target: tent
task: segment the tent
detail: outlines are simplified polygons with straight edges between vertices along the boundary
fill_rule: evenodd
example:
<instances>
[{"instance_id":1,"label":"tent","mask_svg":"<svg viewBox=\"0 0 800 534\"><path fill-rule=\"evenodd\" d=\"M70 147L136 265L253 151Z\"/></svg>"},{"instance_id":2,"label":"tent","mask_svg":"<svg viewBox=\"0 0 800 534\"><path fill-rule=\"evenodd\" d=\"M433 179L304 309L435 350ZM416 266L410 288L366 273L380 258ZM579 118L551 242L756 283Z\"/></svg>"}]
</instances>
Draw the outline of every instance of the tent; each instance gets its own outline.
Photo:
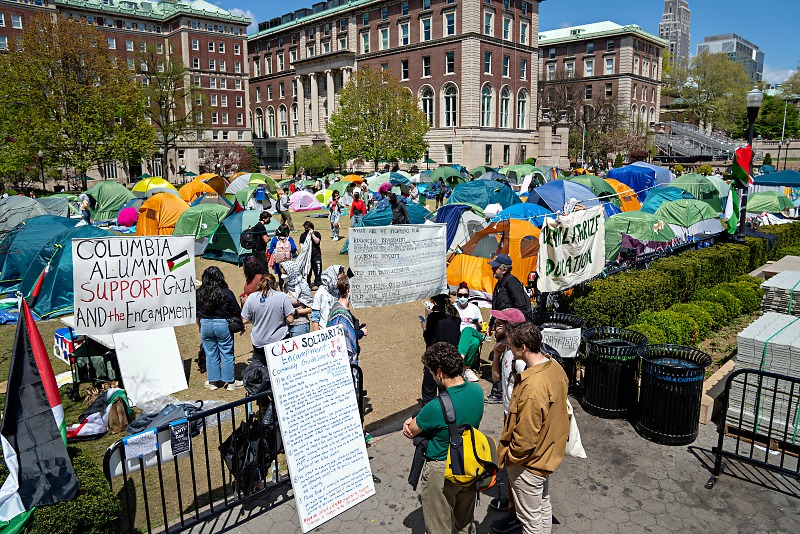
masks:
<instances>
[{"instance_id":1,"label":"tent","mask_svg":"<svg viewBox=\"0 0 800 534\"><path fill-rule=\"evenodd\" d=\"M196 198L205 193L217 194L216 190L202 181L194 180L179 188L179 196L186 202L189 203L193 202Z\"/></svg>"},{"instance_id":2,"label":"tent","mask_svg":"<svg viewBox=\"0 0 800 534\"><path fill-rule=\"evenodd\" d=\"M497 172L506 176L509 181L516 184L522 182L524 177L534 172L534 166L527 164L520 164L518 165L513 165L504 167L498 170Z\"/></svg>"},{"instance_id":3,"label":"tent","mask_svg":"<svg viewBox=\"0 0 800 534\"><path fill-rule=\"evenodd\" d=\"M190 207L180 197L164 193L153 195L153 196L146 200L139 209L139 214L136 231L136 235L140 236L155 235L172 235L176 224L182 213L186 211Z\"/></svg>"},{"instance_id":4,"label":"tent","mask_svg":"<svg viewBox=\"0 0 800 534\"><path fill-rule=\"evenodd\" d=\"M503 210L491 219L491 222L497 222L510 219L517 219L526 220L534 224L537 228L541 228L546 217L556 218L556 215L549 210L539 205L525 202L527 203L522 203L516 204Z\"/></svg>"},{"instance_id":5,"label":"tent","mask_svg":"<svg viewBox=\"0 0 800 534\"><path fill-rule=\"evenodd\" d=\"M20 284L20 290L27 298L44 273L39 296L32 303L29 299L33 311L43 318L49 318L67 314L73 311L74 290L73 282L72 239L106 237L113 235L106 230L90 225L78 225L54 237L43 246L32 260Z\"/></svg>"},{"instance_id":6,"label":"tent","mask_svg":"<svg viewBox=\"0 0 800 534\"><path fill-rule=\"evenodd\" d=\"M658 184L656 171L652 165L647 166L632 164L623 167L610 169L608 173L608 178L612 178L632 188L638 195L640 201L644 201L650 188L654 187ZM662 181L664 180L664 174L660 173Z\"/></svg>"},{"instance_id":7,"label":"tent","mask_svg":"<svg viewBox=\"0 0 800 534\"><path fill-rule=\"evenodd\" d=\"M180 196L178 190L168 181L160 177L150 177L139 181L132 187L132 193L136 196L142 198L148 198L158 193L167 193Z\"/></svg>"},{"instance_id":8,"label":"tent","mask_svg":"<svg viewBox=\"0 0 800 534\"><path fill-rule=\"evenodd\" d=\"M251 210L244 210L230 215L223 219L210 238L203 254L204 258L214 259L239 265L245 256L250 254L251 250L242 248L240 244L240 236L243 230L253 226L258 223L259 211ZM279 225L278 218L274 216L266 227L269 234L274 234Z\"/></svg>"},{"instance_id":9,"label":"tent","mask_svg":"<svg viewBox=\"0 0 800 534\"><path fill-rule=\"evenodd\" d=\"M193 181L197 181L204 183L210 187L219 195L223 195L225 194L228 183L225 179L215 174L209 173L198 175Z\"/></svg>"},{"instance_id":10,"label":"tent","mask_svg":"<svg viewBox=\"0 0 800 534\"><path fill-rule=\"evenodd\" d=\"M491 223L487 227L475 233L469 241L461 247L461 252L452 256L447 267L447 278L449 286L456 286L464 280L471 290L481 291L491 295L496 281L487 262L501 252L511 257L515 276L521 280L527 280L529 273L535 271L539 247L539 229L528 221L517 219L510 219Z\"/></svg>"},{"instance_id":11,"label":"tent","mask_svg":"<svg viewBox=\"0 0 800 534\"><path fill-rule=\"evenodd\" d=\"M388 201L384 200L377 206L368 212L357 226L362 227L386 226L390 225L393 216L391 208ZM430 215L429 211L419 204L408 202L406 206L409 216L410 224L424 224ZM349 247L349 239L345 241L340 253L346 254Z\"/></svg>"},{"instance_id":12,"label":"tent","mask_svg":"<svg viewBox=\"0 0 800 534\"><path fill-rule=\"evenodd\" d=\"M715 175L704 176L717 190L723 206L729 194L732 186L720 177Z\"/></svg>"},{"instance_id":13,"label":"tent","mask_svg":"<svg viewBox=\"0 0 800 534\"><path fill-rule=\"evenodd\" d=\"M70 213L70 203L68 198L64 197L59 197L51 196L37 199L40 204L52 215L64 217L69 217Z\"/></svg>"},{"instance_id":14,"label":"tent","mask_svg":"<svg viewBox=\"0 0 800 534\"><path fill-rule=\"evenodd\" d=\"M429 180L435 183L441 178L445 181L444 182L452 188L457 185L465 182L464 178L458 170L450 166L442 166L430 171Z\"/></svg>"},{"instance_id":15,"label":"tent","mask_svg":"<svg viewBox=\"0 0 800 534\"><path fill-rule=\"evenodd\" d=\"M681 176L670 183L670 187L679 188L691 194L694 198L708 203L718 213L723 211L723 208L720 197L720 192L708 177L698 174L690 173Z\"/></svg>"},{"instance_id":16,"label":"tent","mask_svg":"<svg viewBox=\"0 0 800 534\"><path fill-rule=\"evenodd\" d=\"M521 180L519 190L526 195L532 181L534 183L534 187L547 183L548 181L542 171L538 169L534 169L532 173L524 176Z\"/></svg>"},{"instance_id":17,"label":"tent","mask_svg":"<svg viewBox=\"0 0 800 534\"><path fill-rule=\"evenodd\" d=\"M771 213L779 213L786 210L794 209L794 205L788 196L772 191L764 191L751 194L748 199L746 208L748 213L760 213L764 212Z\"/></svg>"},{"instance_id":18,"label":"tent","mask_svg":"<svg viewBox=\"0 0 800 534\"><path fill-rule=\"evenodd\" d=\"M647 169L654 173L656 185L666 185L675 179L675 175L667 168L642 161L638 161L631 164L631 166Z\"/></svg>"},{"instance_id":19,"label":"tent","mask_svg":"<svg viewBox=\"0 0 800 534\"><path fill-rule=\"evenodd\" d=\"M352 193L355 184L351 182L343 181L340 181L333 183L328 187L327 191L339 191L340 196L344 196L346 192L347 193Z\"/></svg>"},{"instance_id":20,"label":"tent","mask_svg":"<svg viewBox=\"0 0 800 534\"><path fill-rule=\"evenodd\" d=\"M495 181L502 181L508 183L509 181L506 176L495 171L490 170L485 173L481 174L476 180Z\"/></svg>"},{"instance_id":21,"label":"tent","mask_svg":"<svg viewBox=\"0 0 800 534\"><path fill-rule=\"evenodd\" d=\"M764 174L776 172L776 170L773 166L764 164L759 167L759 169L763 175Z\"/></svg>"},{"instance_id":22,"label":"tent","mask_svg":"<svg viewBox=\"0 0 800 534\"><path fill-rule=\"evenodd\" d=\"M680 188L674 187L658 187L650 189L645 200L641 205L641 211L653 214L658 210L662 203L682 199L695 199L693 195Z\"/></svg>"},{"instance_id":23,"label":"tent","mask_svg":"<svg viewBox=\"0 0 800 534\"><path fill-rule=\"evenodd\" d=\"M222 220L230 213L230 208L215 204L200 204L190 207L181 214L175 226L173 235L191 235L195 237L195 245L194 252L196 256L202 255L208 243L209 238L217 228Z\"/></svg>"},{"instance_id":24,"label":"tent","mask_svg":"<svg viewBox=\"0 0 800 534\"><path fill-rule=\"evenodd\" d=\"M249 186L265 185L268 190L273 193L277 190L277 183L269 176L258 173L245 173L238 177L229 184L225 190L225 194L235 194L236 192Z\"/></svg>"},{"instance_id":25,"label":"tent","mask_svg":"<svg viewBox=\"0 0 800 534\"><path fill-rule=\"evenodd\" d=\"M620 207L623 212L641 210L641 204L635 192L630 187L623 183L613 179L606 178L605 181L615 190L617 197L620 201Z\"/></svg>"},{"instance_id":26,"label":"tent","mask_svg":"<svg viewBox=\"0 0 800 534\"><path fill-rule=\"evenodd\" d=\"M320 204L325 208L327 208L327 205L330 200L332 196L332 189L325 189L315 193L315 197Z\"/></svg>"},{"instance_id":27,"label":"tent","mask_svg":"<svg viewBox=\"0 0 800 534\"><path fill-rule=\"evenodd\" d=\"M617 260L622 244L624 234L640 242L648 244L652 242L669 243L675 240L676 236L666 221L652 214L640 211L621 213L608 218L605 222L605 259L609 261Z\"/></svg>"},{"instance_id":28,"label":"tent","mask_svg":"<svg viewBox=\"0 0 800 534\"><path fill-rule=\"evenodd\" d=\"M130 228L136 224L138 220L138 207L123 207L120 211L117 217L117 225Z\"/></svg>"},{"instance_id":29,"label":"tent","mask_svg":"<svg viewBox=\"0 0 800 534\"><path fill-rule=\"evenodd\" d=\"M537 204L553 212L561 212L567 201L573 198L577 199L584 207L599 206L600 202L589 188L577 183L564 180L557 180L545 184L534 189L528 197L527 202Z\"/></svg>"},{"instance_id":30,"label":"tent","mask_svg":"<svg viewBox=\"0 0 800 534\"><path fill-rule=\"evenodd\" d=\"M769 186L777 186L800 187L800 172L793 170L783 170L779 171L760 175L753 177L754 185Z\"/></svg>"},{"instance_id":31,"label":"tent","mask_svg":"<svg viewBox=\"0 0 800 534\"><path fill-rule=\"evenodd\" d=\"M377 180L382 183L388 182L393 185L408 184L410 183L410 178L398 172L386 172L378 175Z\"/></svg>"},{"instance_id":32,"label":"tent","mask_svg":"<svg viewBox=\"0 0 800 534\"><path fill-rule=\"evenodd\" d=\"M0 240L20 223L33 217L44 215L51 215L47 208L35 199L20 195L15 195L0 200Z\"/></svg>"},{"instance_id":33,"label":"tent","mask_svg":"<svg viewBox=\"0 0 800 534\"><path fill-rule=\"evenodd\" d=\"M18 289L24 275L41 248L50 241L72 228L78 223L78 219L72 219L50 215L40 215L22 222L9 232L5 236L0 243L0 292L13 292Z\"/></svg>"},{"instance_id":34,"label":"tent","mask_svg":"<svg viewBox=\"0 0 800 534\"><path fill-rule=\"evenodd\" d=\"M230 208L234 204L223 195L220 195L215 192L211 193L203 193L190 203L190 206L194 206L202 204L213 204L222 206L226 208Z\"/></svg>"},{"instance_id":35,"label":"tent","mask_svg":"<svg viewBox=\"0 0 800 534\"><path fill-rule=\"evenodd\" d=\"M678 238L685 238L700 234L716 234L724 231L723 224L718 214L705 202L692 199L680 199L662 203L654 215L667 223Z\"/></svg>"},{"instance_id":36,"label":"tent","mask_svg":"<svg viewBox=\"0 0 800 534\"><path fill-rule=\"evenodd\" d=\"M473 177L477 179L482 175L489 172L496 172L496 169L485 165L481 165L473 169L469 172Z\"/></svg>"},{"instance_id":37,"label":"tent","mask_svg":"<svg viewBox=\"0 0 800 534\"><path fill-rule=\"evenodd\" d=\"M448 203L436 211L435 223L446 223L446 248L448 253L452 252L467 242L472 235L486 226L486 222L479 207L466 204Z\"/></svg>"},{"instance_id":38,"label":"tent","mask_svg":"<svg viewBox=\"0 0 800 534\"><path fill-rule=\"evenodd\" d=\"M124 186L114 181L100 181L85 192L94 201L93 206L90 210L90 214L93 220L108 220L116 218L119 212L127 202L135 198L135 195Z\"/></svg>"},{"instance_id":39,"label":"tent","mask_svg":"<svg viewBox=\"0 0 800 534\"><path fill-rule=\"evenodd\" d=\"M365 179L361 176L353 174L343 176L342 180L344 181L361 184Z\"/></svg>"},{"instance_id":40,"label":"tent","mask_svg":"<svg viewBox=\"0 0 800 534\"><path fill-rule=\"evenodd\" d=\"M313 194L307 191L297 191L290 196L290 208L296 212L316 210L322 209L323 207Z\"/></svg>"},{"instance_id":41,"label":"tent","mask_svg":"<svg viewBox=\"0 0 800 534\"><path fill-rule=\"evenodd\" d=\"M507 183L489 180L475 180L470 182L460 184L453 189L447 203L466 203L473 204L483 209L489 204L498 203L504 208L522 202Z\"/></svg>"},{"instance_id":42,"label":"tent","mask_svg":"<svg viewBox=\"0 0 800 534\"><path fill-rule=\"evenodd\" d=\"M617 196L617 194L613 187L600 177L586 174L588 175L568 176L566 180L581 184L591 189L595 196L600 198L605 202L609 202L621 208L621 203Z\"/></svg>"}]
</instances>

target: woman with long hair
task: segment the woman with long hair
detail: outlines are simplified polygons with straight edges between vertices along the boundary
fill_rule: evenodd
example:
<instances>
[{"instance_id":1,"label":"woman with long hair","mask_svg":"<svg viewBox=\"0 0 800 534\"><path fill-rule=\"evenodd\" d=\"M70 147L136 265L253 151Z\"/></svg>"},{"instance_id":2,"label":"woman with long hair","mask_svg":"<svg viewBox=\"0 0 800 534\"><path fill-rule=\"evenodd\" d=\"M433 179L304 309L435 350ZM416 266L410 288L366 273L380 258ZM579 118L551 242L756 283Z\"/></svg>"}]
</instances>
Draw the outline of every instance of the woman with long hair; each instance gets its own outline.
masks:
<instances>
[{"instance_id":1,"label":"woman with long hair","mask_svg":"<svg viewBox=\"0 0 800 534\"><path fill-rule=\"evenodd\" d=\"M423 337L427 348L438 342L446 342L458 348L460 337L460 316L450 300L449 294L443 293L431 297L432 308L426 319L422 321ZM438 396L438 387L430 371L425 367L422 385L422 399L423 405Z\"/></svg>"},{"instance_id":2,"label":"woman with long hair","mask_svg":"<svg viewBox=\"0 0 800 534\"><path fill-rule=\"evenodd\" d=\"M242 382L234 379L234 345L227 319L241 316L241 309L233 292L229 289L222 272L217 266L211 266L204 271L201 278L201 284L196 293L197 315L197 322L200 332L202 346L206 356L207 381L204 386L214 391L223 385L230 391L243 386Z\"/></svg>"},{"instance_id":3,"label":"woman with long hair","mask_svg":"<svg viewBox=\"0 0 800 534\"><path fill-rule=\"evenodd\" d=\"M247 256L243 263L243 271L245 278L245 284L239 298L241 306L243 305L246 298L252 293L256 291L262 277L263 269L259 260L254 256Z\"/></svg>"},{"instance_id":4,"label":"woman with long hair","mask_svg":"<svg viewBox=\"0 0 800 534\"><path fill-rule=\"evenodd\" d=\"M265 346L288 337L289 327L294 320L294 308L291 303L288 296L279 289L276 278L270 273L263 275L256 292L249 295L246 300L242 310L242 318L246 324L252 323L251 340L254 350L252 358L267 366L264 348Z\"/></svg>"},{"instance_id":5,"label":"woman with long hair","mask_svg":"<svg viewBox=\"0 0 800 534\"><path fill-rule=\"evenodd\" d=\"M310 330L310 315L312 311L312 300L311 290L308 284L301 274L299 264L294 261L286 261L279 266L283 272L284 288L287 295L294 309L294 321L289 327L290 336L293 337L308 333Z\"/></svg>"},{"instance_id":6,"label":"woman with long hair","mask_svg":"<svg viewBox=\"0 0 800 534\"><path fill-rule=\"evenodd\" d=\"M332 232L332 240L337 241L339 240L339 233L341 209L340 196L339 191L335 190L332 193L331 200L329 201L327 206L329 210L329 219Z\"/></svg>"},{"instance_id":7,"label":"woman with long hair","mask_svg":"<svg viewBox=\"0 0 800 534\"><path fill-rule=\"evenodd\" d=\"M347 346L347 350L351 365L359 365L359 361L360 349L359 340L368 334L367 325L359 322L349 309L350 301L350 281L346 278L340 278L337 282L337 288L339 296L338 300L332 306L327 324L328 327L339 325L343 327Z\"/></svg>"}]
</instances>

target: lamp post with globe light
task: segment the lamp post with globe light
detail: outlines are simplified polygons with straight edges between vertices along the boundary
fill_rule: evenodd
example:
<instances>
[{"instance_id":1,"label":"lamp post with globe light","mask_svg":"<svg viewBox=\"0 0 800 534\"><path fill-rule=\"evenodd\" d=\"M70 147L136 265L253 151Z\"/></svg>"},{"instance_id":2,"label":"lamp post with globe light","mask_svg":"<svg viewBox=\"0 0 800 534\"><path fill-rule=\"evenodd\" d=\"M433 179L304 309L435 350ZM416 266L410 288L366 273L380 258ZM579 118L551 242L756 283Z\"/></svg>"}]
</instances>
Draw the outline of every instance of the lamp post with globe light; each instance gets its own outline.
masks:
<instances>
[{"instance_id":1,"label":"lamp post with globe light","mask_svg":"<svg viewBox=\"0 0 800 534\"><path fill-rule=\"evenodd\" d=\"M749 147L752 149L752 145L754 129L754 125L763 100L763 92L755 85L752 90L747 94L747 116L749 124L747 138ZM748 193L749 184L744 183L742 189L740 203L740 215L738 223L737 238L737 242L744 242L745 224ZM752 176L753 168L753 161L754 157L751 157L749 167L747 170L749 175Z\"/></svg>"},{"instance_id":2,"label":"lamp post with globe light","mask_svg":"<svg viewBox=\"0 0 800 534\"><path fill-rule=\"evenodd\" d=\"M44 154L42 150L37 151L37 156L40 169L40 176L42 183L43 187L46 191L44 172L43 161L43 156Z\"/></svg>"}]
</instances>

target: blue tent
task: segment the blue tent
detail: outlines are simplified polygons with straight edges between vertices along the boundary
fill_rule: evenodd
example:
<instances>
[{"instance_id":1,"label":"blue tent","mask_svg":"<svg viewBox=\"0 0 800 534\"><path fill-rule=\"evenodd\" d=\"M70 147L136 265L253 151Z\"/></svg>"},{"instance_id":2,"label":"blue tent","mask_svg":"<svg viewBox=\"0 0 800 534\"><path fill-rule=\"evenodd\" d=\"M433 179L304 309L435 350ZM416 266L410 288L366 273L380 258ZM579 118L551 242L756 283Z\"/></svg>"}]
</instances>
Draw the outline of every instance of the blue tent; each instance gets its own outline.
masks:
<instances>
[{"instance_id":1,"label":"blue tent","mask_svg":"<svg viewBox=\"0 0 800 534\"><path fill-rule=\"evenodd\" d=\"M448 203L466 203L473 204L483 209L490 204L499 204L504 208L522 202L507 183L490 180L474 180L474 181L461 184L454 188L449 198Z\"/></svg>"},{"instance_id":2,"label":"blue tent","mask_svg":"<svg viewBox=\"0 0 800 534\"><path fill-rule=\"evenodd\" d=\"M672 178L670 171L666 169L642 162L638 162L619 168L609 169L608 178L612 178L631 187L638 195L639 200L643 202L646 199L648 190L656 185L669 183Z\"/></svg>"},{"instance_id":3,"label":"blue tent","mask_svg":"<svg viewBox=\"0 0 800 534\"><path fill-rule=\"evenodd\" d=\"M792 170L783 170L781 171L768 173L753 177L754 185L769 186L777 186L800 187L800 172Z\"/></svg>"},{"instance_id":4,"label":"blue tent","mask_svg":"<svg viewBox=\"0 0 800 534\"><path fill-rule=\"evenodd\" d=\"M642 204L640 211L654 214L663 203L666 202L681 199L694 199L694 196L682 189L675 187L658 187L650 190L647 195L645 200Z\"/></svg>"},{"instance_id":5,"label":"blue tent","mask_svg":"<svg viewBox=\"0 0 800 534\"><path fill-rule=\"evenodd\" d=\"M527 203L536 204L553 212L557 212L561 211L566 202L573 198L577 199L584 207L599 206L600 202L592 190L578 183L565 180L557 180L545 184L534 189L528 197Z\"/></svg>"},{"instance_id":6,"label":"blue tent","mask_svg":"<svg viewBox=\"0 0 800 534\"><path fill-rule=\"evenodd\" d=\"M556 215L549 210L537 204L527 203L519 203L503 210L494 217L490 222L497 222L510 219L522 219L527 220L534 224L537 228L541 228L546 217L556 218Z\"/></svg>"},{"instance_id":7,"label":"blue tent","mask_svg":"<svg viewBox=\"0 0 800 534\"><path fill-rule=\"evenodd\" d=\"M380 204L366 214L357 227L387 226L391 224L393 214L390 206L387 202ZM408 202L406 206L409 216L410 224L424 224L427 219L430 215L429 211L419 204ZM346 240L340 254L346 254L349 247L349 239Z\"/></svg>"},{"instance_id":8,"label":"blue tent","mask_svg":"<svg viewBox=\"0 0 800 534\"><path fill-rule=\"evenodd\" d=\"M642 161L638 161L631 164L633 166L643 168L653 171L655 174L656 185L664 185L670 183L675 177L671 171L667 168Z\"/></svg>"},{"instance_id":9,"label":"blue tent","mask_svg":"<svg viewBox=\"0 0 800 534\"><path fill-rule=\"evenodd\" d=\"M605 212L605 217L607 218L622 212L620 208L613 204L609 202L604 202L603 205Z\"/></svg>"}]
</instances>

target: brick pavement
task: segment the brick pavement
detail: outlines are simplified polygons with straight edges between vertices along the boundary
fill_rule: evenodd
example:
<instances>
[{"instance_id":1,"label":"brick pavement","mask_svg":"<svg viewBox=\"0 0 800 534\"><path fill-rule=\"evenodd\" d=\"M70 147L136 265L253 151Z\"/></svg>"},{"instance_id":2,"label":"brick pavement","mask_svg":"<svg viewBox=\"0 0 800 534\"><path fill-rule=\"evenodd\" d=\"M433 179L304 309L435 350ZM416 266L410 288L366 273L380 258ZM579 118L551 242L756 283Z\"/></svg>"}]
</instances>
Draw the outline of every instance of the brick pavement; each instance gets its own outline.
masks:
<instances>
[{"instance_id":1,"label":"brick pavement","mask_svg":"<svg viewBox=\"0 0 800 534\"><path fill-rule=\"evenodd\" d=\"M706 466L714 463L709 451L717 438L715 425L701 425L699 439L690 446L669 447L650 442L639 436L628 422L617 420L605 420L588 415L573 401L588 459L567 458L552 479L550 485L555 517L561 522L553 528L557 533L700 532L800 532L800 481L774 476L733 462L712 491L703 487L711 475ZM368 450L374 475L381 481L376 484L376 495L319 527L315 532L347 534L397 532L424 534L421 506L406 480L414 449L400 432L401 420L373 433L375 438ZM197 532L265 533L269 531L281 534L300 531L290 487L285 486L262 499L248 504L193 530ZM491 533L490 523L502 514L487 509L491 495L482 496L476 512L477 533ZM489 435L498 437L501 429L502 405L487 405L481 429ZM740 478L760 481L756 485Z\"/></svg>"}]
</instances>

